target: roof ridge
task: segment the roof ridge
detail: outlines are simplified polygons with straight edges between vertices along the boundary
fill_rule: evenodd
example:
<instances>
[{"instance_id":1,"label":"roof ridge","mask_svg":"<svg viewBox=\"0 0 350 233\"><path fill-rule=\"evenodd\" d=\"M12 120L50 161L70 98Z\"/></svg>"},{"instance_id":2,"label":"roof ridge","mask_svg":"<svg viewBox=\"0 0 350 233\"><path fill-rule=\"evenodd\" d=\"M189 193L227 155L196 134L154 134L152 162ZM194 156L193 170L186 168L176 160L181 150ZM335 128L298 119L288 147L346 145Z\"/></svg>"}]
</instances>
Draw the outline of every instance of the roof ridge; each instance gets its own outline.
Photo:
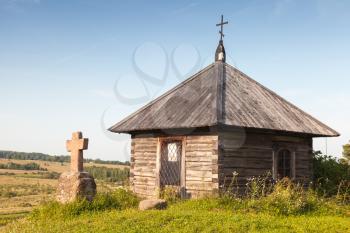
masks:
<instances>
[{"instance_id":1,"label":"roof ridge","mask_svg":"<svg viewBox=\"0 0 350 233\"><path fill-rule=\"evenodd\" d=\"M190 82L196 78L199 75L207 71L215 65L215 61L214 63L212 63L203 69L192 75L188 78L183 81L176 86L167 91L166 92L155 99L151 101L147 104L135 112L130 115L126 117L122 120L109 128L107 129L110 131L114 130L112 129L122 124L126 121L130 119L142 111L148 108L160 100L174 92L186 84Z\"/></svg>"},{"instance_id":2,"label":"roof ridge","mask_svg":"<svg viewBox=\"0 0 350 233\"><path fill-rule=\"evenodd\" d=\"M269 92L276 97L290 105L294 108L301 112L312 119L314 121L315 121L324 127L331 131L338 136L340 136L340 133L339 133L333 129L321 122L311 115L307 113L289 101L279 95L275 92L258 82L247 75L238 69L227 63L225 63L225 65L244 76L244 77L253 82L265 90Z\"/></svg>"},{"instance_id":3,"label":"roof ridge","mask_svg":"<svg viewBox=\"0 0 350 233\"><path fill-rule=\"evenodd\" d=\"M225 66L223 65L224 63L220 61L217 61L216 64L217 64L216 68L217 80L216 107L216 123L219 124L223 124L224 122L224 104L225 106L224 99L224 95L225 75L224 68Z\"/></svg>"}]
</instances>

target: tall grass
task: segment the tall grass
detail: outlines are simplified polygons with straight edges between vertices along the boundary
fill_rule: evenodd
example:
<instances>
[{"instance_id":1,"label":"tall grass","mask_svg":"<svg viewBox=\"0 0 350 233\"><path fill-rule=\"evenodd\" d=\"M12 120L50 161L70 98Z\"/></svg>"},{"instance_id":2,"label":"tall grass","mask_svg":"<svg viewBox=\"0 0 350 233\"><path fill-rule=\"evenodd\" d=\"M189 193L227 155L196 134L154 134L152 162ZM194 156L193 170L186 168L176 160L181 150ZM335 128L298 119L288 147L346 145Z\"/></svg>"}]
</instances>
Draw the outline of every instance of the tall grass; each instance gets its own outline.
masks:
<instances>
[{"instance_id":1,"label":"tall grass","mask_svg":"<svg viewBox=\"0 0 350 233\"><path fill-rule=\"evenodd\" d=\"M219 203L229 206L233 209L238 210L242 210L250 212L267 212L271 214L284 215L296 215L314 213L322 214L333 213L346 213L349 215L350 205L350 188L348 180L341 182L338 186L338 193L334 196L328 196L322 195L310 186L307 189L304 182L292 182L288 177L277 181L272 179L269 173L263 176L255 177L248 179L244 189L244 195L242 195L242 187L240 187L237 181L238 173L234 172L230 183L223 187L220 193Z\"/></svg>"},{"instance_id":2,"label":"tall grass","mask_svg":"<svg viewBox=\"0 0 350 233\"><path fill-rule=\"evenodd\" d=\"M40 219L54 217L59 217L63 218L75 216L88 212L93 212L109 210L115 209L116 210L122 210L137 207L139 200L134 194L129 191L122 189L118 189L114 191L109 193L103 193L97 194L93 201L91 203L85 199L80 199L70 203L64 204L54 201L50 201L43 205L33 210L31 214L31 218L36 219Z\"/></svg>"}]
</instances>

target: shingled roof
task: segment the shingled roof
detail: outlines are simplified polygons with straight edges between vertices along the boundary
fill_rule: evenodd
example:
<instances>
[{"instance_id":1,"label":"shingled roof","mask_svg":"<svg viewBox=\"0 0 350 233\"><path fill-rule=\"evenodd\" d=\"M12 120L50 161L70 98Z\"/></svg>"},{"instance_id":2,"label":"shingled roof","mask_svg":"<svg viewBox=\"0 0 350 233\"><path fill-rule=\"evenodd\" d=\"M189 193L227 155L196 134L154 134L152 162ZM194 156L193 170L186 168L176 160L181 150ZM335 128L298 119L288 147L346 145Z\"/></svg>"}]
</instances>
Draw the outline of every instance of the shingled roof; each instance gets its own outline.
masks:
<instances>
[{"instance_id":1,"label":"shingled roof","mask_svg":"<svg viewBox=\"0 0 350 233\"><path fill-rule=\"evenodd\" d=\"M110 128L110 131L118 133L131 133L135 131L170 129L195 128L219 125L279 131L307 134L313 136L330 136L339 136L339 133L332 129L298 108L275 93L252 79L240 71L226 63L221 61L217 61L210 65L134 113Z\"/></svg>"}]
</instances>

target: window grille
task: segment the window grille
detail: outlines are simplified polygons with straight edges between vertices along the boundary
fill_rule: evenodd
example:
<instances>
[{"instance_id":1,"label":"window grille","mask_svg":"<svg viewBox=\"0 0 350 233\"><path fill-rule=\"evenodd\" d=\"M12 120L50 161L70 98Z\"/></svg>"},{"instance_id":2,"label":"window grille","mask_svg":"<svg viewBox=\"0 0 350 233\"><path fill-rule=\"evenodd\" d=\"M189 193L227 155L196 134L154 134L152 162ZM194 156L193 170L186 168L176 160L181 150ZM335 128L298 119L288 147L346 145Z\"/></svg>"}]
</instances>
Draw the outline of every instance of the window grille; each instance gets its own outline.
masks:
<instances>
[{"instance_id":1,"label":"window grille","mask_svg":"<svg viewBox=\"0 0 350 233\"><path fill-rule=\"evenodd\" d=\"M160 183L161 187L172 186L180 186L181 176L181 160L182 146L182 142L180 141L164 141L161 145L161 160L160 179Z\"/></svg>"}]
</instances>

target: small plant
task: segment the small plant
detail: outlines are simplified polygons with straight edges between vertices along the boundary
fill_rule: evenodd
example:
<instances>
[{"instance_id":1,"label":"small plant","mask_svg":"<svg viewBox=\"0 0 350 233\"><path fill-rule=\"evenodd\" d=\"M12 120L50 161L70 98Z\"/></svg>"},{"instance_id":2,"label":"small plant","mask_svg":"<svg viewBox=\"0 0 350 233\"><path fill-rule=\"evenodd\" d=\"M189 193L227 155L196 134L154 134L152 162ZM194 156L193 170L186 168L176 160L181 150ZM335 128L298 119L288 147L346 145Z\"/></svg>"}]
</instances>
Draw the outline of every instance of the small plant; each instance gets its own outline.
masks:
<instances>
[{"instance_id":1,"label":"small plant","mask_svg":"<svg viewBox=\"0 0 350 233\"><path fill-rule=\"evenodd\" d=\"M345 204L350 203L350 181L341 181L338 187L336 198L340 203Z\"/></svg>"},{"instance_id":2,"label":"small plant","mask_svg":"<svg viewBox=\"0 0 350 233\"><path fill-rule=\"evenodd\" d=\"M160 194L160 198L164 199L171 203L177 202L177 201L181 199L181 196L179 188L174 186L167 186L162 189L161 188Z\"/></svg>"},{"instance_id":3,"label":"small plant","mask_svg":"<svg viewBox=\"0 0 350 233\"><path fill-rule=\"evenodd\" d=\"M232 171L232 177L227 177L227 175L224 179L223 185L221 187L220 197L236 197L240 196L240 190L238 182L238 178L239 172L238 174L235 170L233 173Z\"/></svg>"},{"instance_id":4,"label":"small plant","mask_svg":"<svg viewBox=\"0 0 350 233\"><path fill-rule=\"evenodd\" d=\"M271 174L272 173L268 172L266 174L262 176L254 177L248 179L246 185L246 196L252 199L261 198L259 197L264 197L269 194L273 191L274 184L274 180L272 179Z\"/></svg>"}]
</instances>

